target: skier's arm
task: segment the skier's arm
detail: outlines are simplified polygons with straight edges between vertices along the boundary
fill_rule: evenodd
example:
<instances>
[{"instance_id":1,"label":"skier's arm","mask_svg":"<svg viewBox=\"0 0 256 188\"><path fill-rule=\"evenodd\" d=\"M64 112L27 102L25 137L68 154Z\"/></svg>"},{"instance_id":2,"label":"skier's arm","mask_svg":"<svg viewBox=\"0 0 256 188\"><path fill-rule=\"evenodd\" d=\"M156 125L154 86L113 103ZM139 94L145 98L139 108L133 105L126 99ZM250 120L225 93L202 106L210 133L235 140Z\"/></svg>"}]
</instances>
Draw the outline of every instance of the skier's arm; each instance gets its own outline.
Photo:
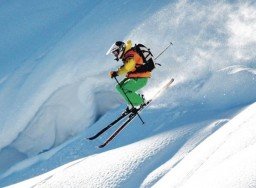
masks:
<instances>
[{"instance_id":1,"label":"skier's arm","mask_svg":"<svg viewBox=\"0 0 256 188\"><path fill-rule=\"evenodd\" d=\"M133 58L132 58L128 60L127 60L124 65L119 68L118 71L118 75L123 75L131 71L134 71L135 70L135 66L136 64Z\"/></svg>"}]
</instances>

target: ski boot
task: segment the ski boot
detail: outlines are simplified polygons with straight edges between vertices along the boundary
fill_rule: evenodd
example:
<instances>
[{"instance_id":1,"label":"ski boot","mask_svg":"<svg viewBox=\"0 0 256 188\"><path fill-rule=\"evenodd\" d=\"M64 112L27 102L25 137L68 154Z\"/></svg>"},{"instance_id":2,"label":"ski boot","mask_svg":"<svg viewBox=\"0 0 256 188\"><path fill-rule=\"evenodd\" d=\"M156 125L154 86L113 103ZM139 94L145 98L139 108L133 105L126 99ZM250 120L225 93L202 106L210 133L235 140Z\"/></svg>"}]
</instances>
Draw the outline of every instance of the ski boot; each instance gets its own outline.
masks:
<instances>
[{"instance_id":1,"label":"ski boot","mask_svg":"<svg viewBox=\"0 0 256 188\"><path fill-rule=\"evenodd\" d=\"M127 114L131 113L131 111L132 107L131 109L128 105L125 110L125 111L122 112L122 115L129 115Z\"/></svg>"},{"instance_id":2,"label":"ski boot","mask_svg":"<svg viewBox=\"0 0 256 188\"><path fill-rule=\"evenodd\" d=\"M140 95L142 98L143 99L143 103L140 105L140 109L144 108L144 106L146 106L148 102L146 100L143 94L140 94Z\"/></svg>"},{"instance_id":3,"label":"ski boot","mask_svg":"<svg viewBox=\"0 0 256 188\"><path fill-rule=\"evenodd\" d=\"M143 100L143 103L141 105L137 106L133 106L133 107L130 105L129 104L123 113L121 114L124 115L126 114L126 115L130 113L137 114L139 110L145 106L146 106L147 103L146 102L145 98L143 94L139 94Z\"/></svg>"},{"instance_id":4,"label":"ski boot","mask_svg":"<svg viewBox=\"0 0 256 188\"><path fill-rule=\"evenodd\" d=\"M121 114L123 115L127 115L131 113L136 114L139 110L141 106L136 107L132 107L128 106L127 107L123 113Z\"/></svg>"}]
</instances>

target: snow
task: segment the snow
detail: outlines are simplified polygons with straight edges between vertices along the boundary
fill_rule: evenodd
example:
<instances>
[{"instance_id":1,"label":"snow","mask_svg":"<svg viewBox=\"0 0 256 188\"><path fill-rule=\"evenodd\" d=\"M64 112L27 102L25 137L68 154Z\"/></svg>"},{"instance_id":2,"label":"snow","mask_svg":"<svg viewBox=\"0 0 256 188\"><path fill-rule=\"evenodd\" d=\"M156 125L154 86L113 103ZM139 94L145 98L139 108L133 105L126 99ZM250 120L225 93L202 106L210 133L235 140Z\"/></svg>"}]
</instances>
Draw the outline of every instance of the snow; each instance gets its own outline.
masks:
<instances>
[{"instance_id":1,"label":"snow","mask_svg":"<svg viewBox=\"0 0 256 188\"><path fill-rule=\"evenodd\" d=\"M153 186L158 187L162 187L167 185L171 187L256 187L256 171L255 173L256 163L254 157L256 153L255 147L256 141L255 137L256 131L255 125L256 119L256 103L254 103L227 123L215 133L208 138L189 154L176 166L158 182Z\"/></svg>"},{"instance_id":2,"label":"snow","mask_svg":"<svg viewBox=\"0 0 256 188\"><path fill-rule=\"evenodd\" d=\"M168 158L170 154L174 153L182 142L188 138L189 134L199 128L195 125L190 125L164 133L162 133L144 140L131 144L127 146L108 151L101 154L97 154L83 159L78 160L63 166L60 169L63 173L50 172L48 176L40 180L38 186L43 181L42 186L68 186L75 185L79 187L86 184L89 187L100 187L103 185L114 187L122 185L126 187L139 185L142 172L147 171L153 167L152 161L159 162L159 154L163 158ZM77 185L76 180L79 179L81 180ZM214 126L207 131L212 131ZM44 179L48 179L45 184ZM64 178L67 181L63 181ZM51 174L54 173L54 176Z\"/></svg>"},{"instance_id":3,"label":"snow","mask_svg":"<svg viewBox=\"0 0 256 188\"><path fill-rule=\"evenodd\" d=\"M238 187L242 184L246 187L255 185L255 173L254 166L249 166L255 164L254 154L256 150L248 149L255 145L255 112L256 102L230 120L224 119L211 123L205 122L185 125L155 135L131 144L111 150L104 151L103 153L90 155L84 158L76 160L35 178L13 186L24 187L30 186L43 187L80 187L84 185L87 187L100 187L104 186L113 187L118 187L122 186L127 187L135 186L150 187L156 182L155 187L173 187L183 185L183 183L189 187L194 183L196 187L209 187L209 182L212 187L229 187L233 186ZM245 157L243 153L247 150L249 150ZM219 181L219 184L214 181L212 177ZM233 172L231 177L230 172L231 166ZM122 140L126 135L120 135ZM205 182L200 178L205 177ZM144 176L150 172L150 176ZM230 178L230 184L226 179ZM163 161L167 161L162 166ZM230 163L226 168L226 163ZM155 128L154 132L159 128ZM215 171L218 166L219 169Z\"/></svg>"},{"instance_id":4,"label":"snow","mask_svg":"<svg viewBox=\"0 0 256 188\"><path fill-rule=\"evenodd\" d=\"M0 2L0 26L2 33L0 40L0 186L27 187L131 187L255 187L255 146L256 72L255 39L256 7L254 2L237 2L229 1L221 2L195 1L191 2L183 0L173 1L140 1L135 3L130 0L119 2L114 1L64 0L38 2L34 0L29 0L24 3L15 0ZM142 43L150 47L155 56L172 41L174 45L169 48L157 61L162 64L154 73L148 85L142 91L148 100L171 77L175 78L174 83L151 104L141 115L146 122L143 126L137 118L115 139L104 149L96 148L114 131L114 127L94 142L84 139L94 134L118 116L125 107L124 103L115 90L115 81L108 78L108 72L121 64L113 62L113 57L105 55L108 48L116 40L130 39L135 43Z\"/></svg>"}]
</instances>

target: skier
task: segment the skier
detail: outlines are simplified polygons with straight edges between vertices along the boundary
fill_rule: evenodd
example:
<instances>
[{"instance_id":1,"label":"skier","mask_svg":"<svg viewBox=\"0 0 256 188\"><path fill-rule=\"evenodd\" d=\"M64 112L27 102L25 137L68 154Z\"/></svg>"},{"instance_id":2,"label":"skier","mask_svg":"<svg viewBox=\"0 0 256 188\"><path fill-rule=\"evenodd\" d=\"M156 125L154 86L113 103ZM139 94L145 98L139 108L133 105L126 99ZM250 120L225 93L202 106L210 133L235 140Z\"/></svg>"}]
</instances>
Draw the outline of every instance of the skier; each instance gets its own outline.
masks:
<instances>
[{"instance_id":1,"label":"skier","mask_svg":"<svg viewBox=\"0 0 256 188\"><path fill-rule=\"evenodd\" d=\"M111 53L115 56L115 60L119 61L120 59L123 61L123 65L119 67L117 71L110 71L110 78L115 78L118 83L116 87L117 91L121 94L128 104L125 112L124 112L113 121L99 131L94 135L86 139L93 140L97 138L112 127L118 123L122 120L126 118L126 119L111 135L105 142L98 146L99 148L103 148L109 143L137 116L141 119L142 123L145 123L141 118L139 113L149 105L161 93L170 86L174 79L172 78L151 97L148 101L144 101L143 95L138 94L137 91L142 88L146 85L148 80L151 76L151 71L156 67L154 61L162 54L167 50L172 43L170 43L155 59L149 49L142 44L138 44L133 47L130 39L126 43L119 41L115 42L110 48L106 54L110 54ZM126 78L119 83L116 77L120 75L126 75ZM132 108L129 108L129 104L130 104Z\"/></svg>"},{"instance_id":2,"label":"skier","mask_svg":"<svg viewBox=\"0 0 256 188\"><path fill-rule=\"evenodd\" d=\"M119 67L117 71L111 71L109 74L111 78L113 78L119 76L124 75L127 77L121 81L120 84L117 84L116 87L117 90L122 96L128 104L127 109L126 107L126 112L130 112L131 111L135 113L136 113L139 108L144 104L144 96L140 94L137 93L137 91L143 88L147 84L148 80L151 76L151 72L147 70L139 71L139 67L140 67L144 64L143 61L142 57L136 52L134 47L132 47L132 43L130 39L126 43L119 41L115 42L110 48L107 53L108 56L111 52L115 57L115 60L118 61L121 59L123 63L123 65Z\"/></svg>"}]
</instances>

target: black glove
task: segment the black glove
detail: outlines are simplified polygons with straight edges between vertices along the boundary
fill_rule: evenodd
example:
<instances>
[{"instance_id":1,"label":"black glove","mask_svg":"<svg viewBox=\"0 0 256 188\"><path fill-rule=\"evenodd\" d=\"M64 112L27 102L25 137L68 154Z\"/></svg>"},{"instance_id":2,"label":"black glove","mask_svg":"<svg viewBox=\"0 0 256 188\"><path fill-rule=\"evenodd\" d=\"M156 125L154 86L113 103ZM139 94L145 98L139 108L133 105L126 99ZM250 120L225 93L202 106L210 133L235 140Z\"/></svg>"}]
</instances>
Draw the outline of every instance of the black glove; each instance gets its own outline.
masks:
<instances>
[{"instance_id":1,"label":"black glove","mask_svg":"<svg viewBox=\"0 0 256 188\"><path fill-rule=\"evenodd\" d=\"M109 74L111 78L113 78L118 76L118 72L116 71L111 71Z\"/></svg>"}]
</instances>

